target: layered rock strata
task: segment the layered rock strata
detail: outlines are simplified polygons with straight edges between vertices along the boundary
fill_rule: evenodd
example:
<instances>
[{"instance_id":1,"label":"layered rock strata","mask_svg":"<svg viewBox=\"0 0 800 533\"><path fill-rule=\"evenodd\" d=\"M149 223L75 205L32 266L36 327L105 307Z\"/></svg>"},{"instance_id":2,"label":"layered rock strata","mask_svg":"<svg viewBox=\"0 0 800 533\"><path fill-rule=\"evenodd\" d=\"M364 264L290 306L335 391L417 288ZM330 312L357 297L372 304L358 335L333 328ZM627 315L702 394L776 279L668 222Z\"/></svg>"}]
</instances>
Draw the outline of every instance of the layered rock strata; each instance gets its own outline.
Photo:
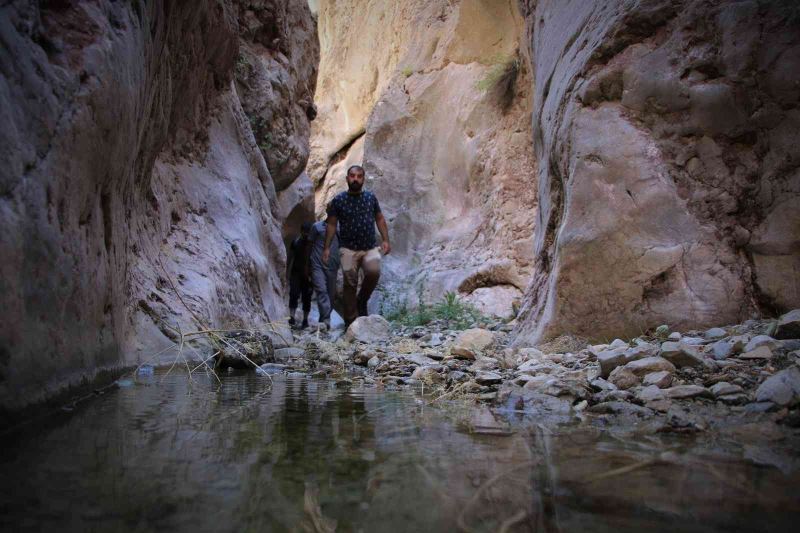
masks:
<instances>
[{"instance_id":1,"label":"layered rock strata","mask_svg":"<svg viewBox=\"0 0 800 533\"><path fill-rule=\"evenodd\" d=\"M4 127L0 131L0 227L0 309L0 406L15 410L92 377L97 370L144 361L178 338L178 331L233 325L260 326L281 316L285 259L280 230L282 220L276 191L288 188L306 164L318 48L315 25L306 3L299 0L242 2L201 0L168 2L10 2L0 8L0 32L2 40L0 96Z\"/></svg>"},{"instance_id":2,"label":"layered rock strata","mask_svg":"<svg viewBox=\"0 0 800 533\"><path fill-rule=\"evenodd\" d=\"M567 332L597 339L633 335L664 322L678 328L736 322L754 313L777 313L800 305L800 154L796 141L800 120L800 7L792 2L720 1L572 2L527 0L520 3L527 22L529 58L534 78L534 145L538 162L538 212L535 241L536 268L523 308L519 341L536 341Z\"/></svg>"}]
</instances>

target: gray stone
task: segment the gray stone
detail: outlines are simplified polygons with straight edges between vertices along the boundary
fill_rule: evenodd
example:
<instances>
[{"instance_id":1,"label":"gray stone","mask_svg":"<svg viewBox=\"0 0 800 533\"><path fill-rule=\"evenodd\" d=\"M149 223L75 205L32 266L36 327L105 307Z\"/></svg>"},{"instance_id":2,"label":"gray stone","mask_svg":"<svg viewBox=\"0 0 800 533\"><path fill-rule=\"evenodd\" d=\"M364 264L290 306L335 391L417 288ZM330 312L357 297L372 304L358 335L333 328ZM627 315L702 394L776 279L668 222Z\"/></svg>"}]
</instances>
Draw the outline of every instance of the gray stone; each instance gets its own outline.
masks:
<instances>
[{"instance_id":1,"label":"gray stone","mask_svg":"<svg viewBox=\"0 0 800 533\"><path fill-rule=\"evenodd\" d=\"M756 392L756 400L759 402L770 402L781 406L794 405L800 401L800 369L794 366L781 371L766 379L758 388Z\"/></svg>"},{"instance_id":2,"label":"gray stone","mask_svg":"<svg viewBox=\"0 0 800 533\"><path fill-rule=\"evenodd\" d=\"M654 385L660 388L666 388L670 386L672 382L673 378L672 374L668 371L659 371L651 373L645 375L643 379L643 385L647 386Z\"/></svg>"},{"instance_id":3,"label":"gray stone","mask_svg":"<svg viewBox=\"0 0 800 533\"><path fill-rule=\"evenodd\" d=\"M275 349L275 356L276 360L280 360L284 361L293 358L299 358L305 356L305 349L296 347L286 347L284 348Z\"/></svg>"},{"instance_id":4,"label":"gray stone","mask_svg":"<svg viewBox=\"0 0 800 533\"><path fill-rule=\"evenodd\" d=\"M771 359L773 355L771 349L764 345L763 345L749 351L746 351L738 356L739 358L744 359Z\"/></svg>"},{"instance_id":5,"label":"gray stone","mask_svg":"<svg viewBox=\"0 0 800 533\"><path fill-rule=\"evenodd\" d=\"M707 342L705 339L698 337L692 337L684 336L680 341L686 344L696 346L705 344Z\"/></svg>"},{"instance_id":6,"label":"gray stone","mask_svg":"<svg viewBox=\"0 0 800 533\"><path fill-rule=\"evenodd\" d=\"M682 337L681 333L677 332L671 332L667 338L668 341L672 341L674 342L679 341Z\"/></svg>"},{"instance_id":7,"label":"gray stone","mask_svg":"<svg viewBox=\"0 0 800 533\"><path fill-rule=\"evenodd\" d=\"M728 340L720 340L711 345L710 351L715 360L721 360L725 359L731 355L733 351L733 347L732 343Z\"/></svg>"},{"instance_id":8,"label":"gray stone","mask_svg":"<svg viewBox=\"0 0 800 533\"><path fill-rule=\"evenodd\" d=\"M728 334L724 329L720 328L711 328L704 333L704 338L710 340L717 340L724 337Z\"/></svg>"},{"instance_id":9,"label":"gray stone","mask_svg":"<svg viewBox=\"0 0 800 533\"><path fill-rule=\"evenodd\" d=\"M703 359L699 351L694 345L687 344L682 340L678 342L664 342L661 346L660 356L667 360L677 367L696 366L702 365Z\"/></svg>"},{"instance_id":10,"label":"gray stone","mask_svg":"<svg viewBox=\"0 0 800 533\"><path fill-rule=\"evenodd\" d=\"M782 315L778 321L775 336L778 339L800 339L800 309L795 309L783 315Z\"/></svg>"},{"instance_id":11,"label":"gray stone","mask_svg":"<svg viewBox=\"0 0 800 533\"><path fill-rule=\"evenodd\" d=\"M745 393L736 393L724 395L717 397L717 400L722 402L728 405L740 405L745 403L749 400L749 396Z\"/></svg>"},{"instance_id":12,"label":"gray stone","mask_svg":"<svg viewBox=\"0 0 800 533\"><path fill-rule=\"evenodd\" d=\"M599 391L603 391L618 390L617 386L609 382L602 378L598 377L590 382L590 385L595 389Z\"/></svg>"},{"instance_id":13,"label":"gray stone","mask_svg":"<svg viewBox=\"0 0 800 533\"><path fill-rule=\"evenodd\" d=\"M632 388L640 383L640 378L630 370L623 366L614 369L610 375L608 381L622 390L626 390Z\"/></svg>"},{"instance_id":14,"label":"gray stone","mask_svg":"<svg viewBox=\"0 0 800 533\"><path fill-rule=\"evenodd\" d=\"M402 354L399 356L400 358L418 365L427 366L436 364L435 360L426 356L426 355L418 353L411 353L409 354Z\"/></svg>"},{"instance_id":15,"label":"gray stone","mask_svg":"<svg viewBox=\"0 0 800 533\"><path fill-rule=\"evenodd\" d=\"M737 394L742 392L742 388L738 385L733 384L726 382L718 382L711 387L710 390L714 397L727 396L725 395Z\"/></svg>"},{"instance_id":16,"label":"gray stone","mask_svg":"<svg viewBox=\"0 0 800 533\"><path fill-rule=\"evenodd\" d=\"M350 325L345 334L345 340L352 342L356 341L366 343L373 343L387 340L390 336L390 326L388 321L380 315L371 315L359 317Z\"/></svg>"},{"instance_id":17,"label":"gray stone","mask_svg":"<svg viewBox=\"0 0 800 533\"><path fill-rule=\"evenodd\" d=\"M633 361L626 364L624 368L630 371L634 374L639 377L655 372L665 371L670 373L675 372L676 369L674 365L662 357L648 357Z\"/></svg>"},{"instance_id":18,"label":"gray stone","mask_svg":"<svg viewBox=\"0 0 800 533\"><path fill-rule=\"evenodd\" d=\"M495 372L480 372L476 374L475 381L480 384L483 385L497 384L502 382L502 376Z\"/></svg>"},{"instance_id":19,"label":"gray stone","mask_svg":"<svg viewBox=\"0 0 800 533\"><path fill-rule=\"evenodd\" d=\"M463 371L455 370L448 373L447 380L450 382L461 382L469 380L469 375Z\"/></svg>"},{"instance_id":20,"label":"gray stone","mask_svg":"<svg viewBox=\"0 0 800 533\"><path fill-rule=\"evenodd\" d=\"M792 352L800 350L800 339L787 339L781 341L782 345L782 348L788 352Z\"/></svg>"},{"instance_id":21,"label":"gray stone","mask_svg":"<svg viewBox=\"0 0 800 533\"><path fill-rule=\"evenodd\" d=\"M258 371L265 374L278 374L282 373L289 368L287 365L272 363L266 363L258 366Z\"/></svg>"},{"instance_id":22,"label":"gray stone","mask_svg":"<svg viewBox=\"0 0 800 533\"><path fill-rule=\"evenodd\" d=\"M430 336L432 338L426 342L427 346L431 347L435 347L443 345L443 341L440 334L439 333L435 333Z\"/></svg>"},{"instance_id":23,"label":"gray stone","mask_svg":"<svg viewBox=\"0 0 800 533\"><path fill-rule=\"evenodd\" d=\"M673 399L684 399L698 397L713 397L710 391L704 387L696 385L679 385L667 389L663 389L663 391L668 398Z\"/></svg>"},{"instance_id":24,"label":"gray stone","mask_svg":"<svg viewBox=\"0 0 800 533\"><path fill-rule=\"evenodd\" d=\"M635 415L641 417L649 417L653 415L653 411L648 408L625 402L610 401L594 405L588 408L588 412L596 414L607 414L630 415Z\"/></svg>"},{"instance_id":25,"label":"gray stone","mask_svg":"<svg viewBox=\"0 0 800 533\"><path fill-rule=\"evenodd\" d=\"M776 409L777 404L770 401L759 401L753 402L745 406L745 412L752 413L762 413L771 411Z\"/></svg>"},{"instance_id":26,"label":"gray stone","mask_svg":"<svg viewBox=\"0 0 800 533\"><path fill-rule=\"evenodd\" d=\"M611 401L627 401L631 399L633 395L630 391L614 390L607 391L603 391L593 395L591 400L595 403L601 403Z\"/></svg>"},{"instance_id":27,"label":"gray stone","mask_svg":"<svg viewBox=\"0 0 800 533\"><path fill-rule=\"evenodd\" d=\"M604 377L608 377L613 370L617 367L625 364L625 352L627 348L614 348L604 350L597 355L597 359L600 365L601 371L601 375Z\"/></svg>"},{"instance_id":28,"label":"gray stone","mask_svg":"<svg viewBox=\"0 0 800 533\"><path fill-rule=\"evenodd\" d=\"M642 402L646 403L665 399L666 395L664 391L656 385L649 385L639 390L636 394L636 399Z\"/></svg>"},{"instance_id":29,"label":"gray stone","mask_svg":"<svg viewBox=\"0 0 800 533\"><path fill-rule=\"evenodd\" d=\"M767 335L757 335L751 339L743 349L744 352L749 352L753 351L758 348L763 346L773 350L781 347L780 343L775 339Z\"/></svg>"},{"instance_id":30,"label":"gray stone","mask_svg":"<svg viewBox=\"0 0 800 533\"><path fill-rule=\"evenodd\" d=\"M376 355L375 355L368 360L367 364L368 368L372 368L373 369L377 367L380 363L381 362L380 358Z\"/></svg>"},{"instance_id":31,"label":"gray stone","mask_svg":"<svg viewBox=\"0 0 800 533\"><path fill-rule=\"evenodd\" d=\"M611 344L610 342L609 348L613 349L620 348L626 348L626 350L629 346L628 343L620 339L614 339Z\"/></svg>"}]
</instances>

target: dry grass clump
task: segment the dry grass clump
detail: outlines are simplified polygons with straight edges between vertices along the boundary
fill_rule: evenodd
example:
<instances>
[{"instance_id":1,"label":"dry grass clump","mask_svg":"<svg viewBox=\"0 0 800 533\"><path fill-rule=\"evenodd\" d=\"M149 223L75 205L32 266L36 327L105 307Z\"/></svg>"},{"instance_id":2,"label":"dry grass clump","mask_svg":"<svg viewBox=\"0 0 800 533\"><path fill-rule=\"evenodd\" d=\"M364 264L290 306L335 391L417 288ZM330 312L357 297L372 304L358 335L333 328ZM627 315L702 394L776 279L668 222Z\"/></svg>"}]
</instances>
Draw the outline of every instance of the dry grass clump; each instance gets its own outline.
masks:
<instances>
[{"instance_id":1,"label":"dry grass clump","mask_svg":"<svg viewBox=\"0 0 800 533\"><path fill-rule=\"evenodd\" d=\"M537 346L539 350L546 354L553 353L575 353L587 347L588 343L587 339L571 334L565 334Z\"/></svg>"}]
</instances>

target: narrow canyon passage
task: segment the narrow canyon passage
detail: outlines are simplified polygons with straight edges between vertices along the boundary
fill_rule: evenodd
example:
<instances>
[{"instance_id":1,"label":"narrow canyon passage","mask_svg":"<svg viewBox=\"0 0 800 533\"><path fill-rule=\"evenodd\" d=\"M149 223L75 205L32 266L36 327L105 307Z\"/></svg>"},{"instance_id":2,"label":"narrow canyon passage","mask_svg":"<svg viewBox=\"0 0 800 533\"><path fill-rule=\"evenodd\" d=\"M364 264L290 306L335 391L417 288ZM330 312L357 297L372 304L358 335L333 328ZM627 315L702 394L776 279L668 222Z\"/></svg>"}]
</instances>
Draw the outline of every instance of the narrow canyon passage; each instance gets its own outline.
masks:
<instances>
[{"instance_id":1,"label":"narrow canyon passage","mask_svg":"<svg viewBox=\"0 0 800 533\"><path fill-rule=\"evenodd\" d=\"M754 0L396 0L76 0L48 2L21 0L0 5L0 256L0 427L4 441L1 524L15 530L538 531L608 530L789 531L798 518L800 470L800 96L800 4ZM343 247L329 326L316 291L306 325L302 300L290 320L290 282L306 279L299 228L335 213L342 243L357 202L370 205L362 250ZM381 248L390 240L391 250L368 259L381 278L369 301L344 301L345 255ZM360 164L367 193L348 195L347 170Z\"/></svg>"}]
</instances>

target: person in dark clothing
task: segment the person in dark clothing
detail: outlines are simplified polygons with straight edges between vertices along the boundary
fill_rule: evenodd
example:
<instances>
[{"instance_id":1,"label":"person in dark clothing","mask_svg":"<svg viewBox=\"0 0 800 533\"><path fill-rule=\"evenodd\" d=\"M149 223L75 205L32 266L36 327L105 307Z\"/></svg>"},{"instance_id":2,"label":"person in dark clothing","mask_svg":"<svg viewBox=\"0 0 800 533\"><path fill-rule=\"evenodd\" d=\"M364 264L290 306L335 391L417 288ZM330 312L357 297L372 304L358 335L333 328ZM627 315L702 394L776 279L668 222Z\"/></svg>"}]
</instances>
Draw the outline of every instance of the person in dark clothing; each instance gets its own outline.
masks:
<instances>
[{"instance_id":1,"label":"person in dark clothing","mask_svg":"<svg viewBox=\"0 0 800 533\"><path fill-rule=\"evenodd\" d=\"M311 307L312 286L310 278L310 266L309 262L310 252L310 244L308 236L312 223L304 223L301 227L301 234L293 240L290 246L289 273L290 291L289 308L290 312L289 325L296 325L295 315L298 301L302 296L303 312L302 328L308 327L308 317Z\"/></svg>"},{"instance_id":2,"label":"person in dark clothing","mask_svg":"<svg viewBox=\"0 0 800 533\"><path fill-rule=\"evenodd\" d=\"M380 274L381 253L385 255L391 252L387 225L376 196L371 192L363 189L365 174L363 167L354 164L347 171L348 190L337 195L329 204L325 242L322 259L325 264L330 259L331 245L338 228L340 259L344 280L343 301L346 327L358 317L368 315L367 308L368 301L379 280ZM382 238L380 248L376 245L375 230L376 224ZM364 277L360 291L358 291L359 271L363 271Z\"/></svg>"}]
</instances>

